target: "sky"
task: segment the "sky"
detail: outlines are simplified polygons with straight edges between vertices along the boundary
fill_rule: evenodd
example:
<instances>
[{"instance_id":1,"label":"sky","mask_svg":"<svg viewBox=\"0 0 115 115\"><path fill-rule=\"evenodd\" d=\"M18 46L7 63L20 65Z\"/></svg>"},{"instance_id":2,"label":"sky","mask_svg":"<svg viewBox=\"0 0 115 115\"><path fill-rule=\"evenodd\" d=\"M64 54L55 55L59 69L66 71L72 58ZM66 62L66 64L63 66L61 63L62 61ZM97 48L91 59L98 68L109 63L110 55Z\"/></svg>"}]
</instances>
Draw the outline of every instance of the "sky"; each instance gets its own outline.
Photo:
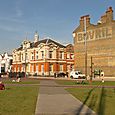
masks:
<instances>
[{"instance_id":1,"label":"sky","mask_svg":"<svg viewBox=\"0 0 115 115\"><path fill-rule=\"evenodd\" d=\"M81 16L89 14L91 19L91 23L96 24L97 22L100 18L110 6L113 8L114 12L114 20L115 18L115 0L0 0L0 54L6 52L7 52L11 54L14 49L20 47L21 43L27 38L29 40L33 42L34 38L34 33L37 31L39 35L39 39L41 40L47 37L49 37L54 40L63 44L68 44L73 42L72 32L79 26L79 21Z\"/></svg>"}]
</instances>

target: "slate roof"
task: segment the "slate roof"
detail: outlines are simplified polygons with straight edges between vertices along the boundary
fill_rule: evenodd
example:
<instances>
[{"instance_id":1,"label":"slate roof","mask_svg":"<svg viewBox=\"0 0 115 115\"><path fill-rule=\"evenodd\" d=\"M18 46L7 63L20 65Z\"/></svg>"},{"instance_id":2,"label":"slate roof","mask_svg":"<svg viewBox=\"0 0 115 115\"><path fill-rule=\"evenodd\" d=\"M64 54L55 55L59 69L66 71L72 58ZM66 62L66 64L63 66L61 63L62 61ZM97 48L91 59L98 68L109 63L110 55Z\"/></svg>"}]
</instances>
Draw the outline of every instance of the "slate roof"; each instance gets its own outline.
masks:
<instances>
[{"instance_id":1,"label":"slate roof","mask_svg":"<svg viewBox=\"0 0 115 115\"><path fill-rule=\"evenodd\" d=\"M60 48L64 48L67 47L51 39L44 39L42 40L41 40L37 42L32 44L33 47L37 47L40 43L48 44L46 43L53 43L60 47Z\"/></svg>"},{"instance_id":2,"label":"slate roof","mask_svg":"<svg viewBox=\"0 0 115 115\"><path fill-rule=\"evenodd\" d=\"M35 42L30 43L30 48L32 48L36 47L40 44L42 43L46 44L49 43L53 43L60 47L61 48L66 48L66 46L62 45L62 44L55 41L51 39L45 39L41 40L38 40L40 41L33 43ZM15 50L19 51L23 49L23 48L22 44L20 47Z\"/></svg>"}]
</instances>

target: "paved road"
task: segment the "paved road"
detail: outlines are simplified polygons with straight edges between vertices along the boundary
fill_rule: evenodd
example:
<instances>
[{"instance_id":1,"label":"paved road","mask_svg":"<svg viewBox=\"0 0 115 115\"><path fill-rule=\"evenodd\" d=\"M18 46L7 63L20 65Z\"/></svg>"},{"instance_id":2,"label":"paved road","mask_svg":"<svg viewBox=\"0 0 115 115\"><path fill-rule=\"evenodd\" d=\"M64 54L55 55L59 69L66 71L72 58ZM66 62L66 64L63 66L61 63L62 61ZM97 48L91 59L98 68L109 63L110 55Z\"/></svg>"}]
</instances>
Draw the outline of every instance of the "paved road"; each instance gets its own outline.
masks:
<instances>
[{"instance_id":1,"label":"paved road","mask_svg":"<svg viewBox=\"0 0 115 115\"><path fill-rule=\"evenodd\" d=\"M71 95L65 90L64 89L63 87L55 87L53 86L58 85L54 82L56 81L48 80L41 80L40 85L42 86L40 86L38 98L36 108L35 115L95 115L95 112L90 109L86 106L84 105L78 100ZM50 87L46 87L49 85L50 85Z\"/></svg>"}]
</instances>

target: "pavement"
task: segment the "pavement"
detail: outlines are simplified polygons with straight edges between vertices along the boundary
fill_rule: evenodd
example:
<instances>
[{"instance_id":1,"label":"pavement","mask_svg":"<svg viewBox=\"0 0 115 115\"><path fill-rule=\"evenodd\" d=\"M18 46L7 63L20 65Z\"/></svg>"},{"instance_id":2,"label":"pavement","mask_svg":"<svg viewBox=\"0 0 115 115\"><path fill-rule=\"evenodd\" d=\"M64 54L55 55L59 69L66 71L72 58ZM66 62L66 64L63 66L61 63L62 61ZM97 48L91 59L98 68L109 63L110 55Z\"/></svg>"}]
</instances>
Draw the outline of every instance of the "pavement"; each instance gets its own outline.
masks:
<instances>
[{"instance_id":1,"label":"pavement","mask_svg":"<svg viewBox=\"0 0 115 115\"><path fill-rule=\"evenodd\" d=\"M73 80L73 81L77 79L71 79L71 78L67 78L67 77L58 77L58 78L54 78L54 77L44 77L44 76L38 77L38 76L29 76L28 78L42 79L42 80L55 80L55 79L60 79L60 80ZM114 77L104 77L104 79L105 81L115 81L115 76ZM92 79L93 81L101 81L102 79L101 77L96 77ZM78 80L78 79L77 80Z\"/></svg>"},{"instance_id":2,"label":"pavement","mask_svg":"<svg viewBox=\"0 0 115 115\"><path fill-rule=\"evenodd\" d=\"M74 97L65 90L64 87L55 87L59 84L56 84L54 80L41 80L40 83L39 96L38 94L37 102L36 106L35 115L95 115L97 114L85 105L83 105L83 103Z\"/></svg>"}]
</instances>

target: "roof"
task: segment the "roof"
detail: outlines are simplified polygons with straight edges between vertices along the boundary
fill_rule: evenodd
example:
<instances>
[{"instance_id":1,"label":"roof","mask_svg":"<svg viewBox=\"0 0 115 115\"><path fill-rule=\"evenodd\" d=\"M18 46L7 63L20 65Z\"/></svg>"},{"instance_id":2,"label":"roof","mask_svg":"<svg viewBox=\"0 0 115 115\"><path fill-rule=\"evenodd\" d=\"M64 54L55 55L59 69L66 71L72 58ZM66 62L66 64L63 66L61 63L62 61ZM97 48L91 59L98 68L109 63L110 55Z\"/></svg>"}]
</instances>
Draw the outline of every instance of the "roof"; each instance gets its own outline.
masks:
<instances>
[{"instance_id":1,"label":"roof","mask_svg":"<svg viewBox=\"0 0 115 115\"><path fill-rule=\"evenodd\" d=\"M46 44L53 43L60 47L61 48L66 48L66 46L62 45L62 44L55 41L51 39L44 39L42 40L38 40L40 41L33 43L35 42L30 43L30 48L32 48L36 47L40 44L42 43ZM16 48L16 51L19 51L23 49L23 48L22 44L19 48Z\"/></svg>"},{"instance_id":2,"label":"roof","mask_svg":"<svg viewBox=\"0 0 115 115\"><path fill-rule=\"evenodd\" d=\"M66 51L68 52L72 52L73 54L74 50L74 46L72 44L68 44L66 47Z\"/></svg>"},{"instance_id":3,"label":"roof","mask_svg":"<svg viewBox=\"0 0 115 115\"><path fill-rule=\"evenodd\" d=\"M18 50L16 51L22 50L22 46L21 46L15 50Z\"/></svg>"},{"instance_id":4,"label":"roof","mask_svg":"<svg viewBox=\"0 0 115 115\"><path fill-rule=\"evenodd\" d=\"M51 39L44 39L39 41L35 43L34 42L32 46L35 47L36 47L41 43L47 44L52 43L53 43L60 47L60 48L64 48L67 47Z\"/></svg>"}]
</instances>

